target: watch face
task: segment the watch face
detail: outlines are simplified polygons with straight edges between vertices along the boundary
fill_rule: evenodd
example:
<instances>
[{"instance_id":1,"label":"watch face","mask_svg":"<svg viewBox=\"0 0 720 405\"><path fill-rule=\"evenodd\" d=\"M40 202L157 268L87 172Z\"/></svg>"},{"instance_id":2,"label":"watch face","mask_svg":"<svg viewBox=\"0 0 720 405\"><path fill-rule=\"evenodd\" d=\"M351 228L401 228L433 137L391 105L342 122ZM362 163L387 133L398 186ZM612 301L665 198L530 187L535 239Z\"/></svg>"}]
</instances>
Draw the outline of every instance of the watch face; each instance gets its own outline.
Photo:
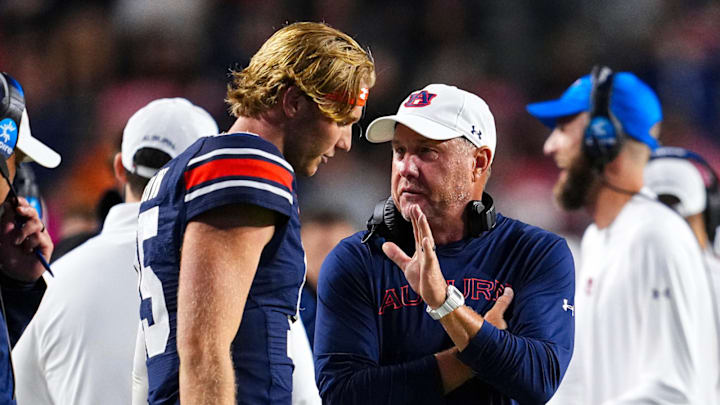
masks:
<instances>
[{"instance_id":1,"label":"watch face","mask_svg":"<svg viewBox=\"0 0 720 405\"><path fill-rule=\"evenodd\" d=\"M447 297L444 303L439 307L433 310L428 306L426 310L431 316L434 320L438 320L452 312L456 309L464 304L464 297L462 293L453 285L448 285L447 292Z\"/></svg>"},{"instance_id":2,"label":"watch face","mask_svg":"<svg viewBox=\"0 0 720 405\"><path fill-rule=\"evenodd\" d=\"M453 300L452 301L453 309L454 309L464 304L464 297L462 293L453 285L449 285L448 288L448 296L447 301Z\"/></svg>"}]
</instances>

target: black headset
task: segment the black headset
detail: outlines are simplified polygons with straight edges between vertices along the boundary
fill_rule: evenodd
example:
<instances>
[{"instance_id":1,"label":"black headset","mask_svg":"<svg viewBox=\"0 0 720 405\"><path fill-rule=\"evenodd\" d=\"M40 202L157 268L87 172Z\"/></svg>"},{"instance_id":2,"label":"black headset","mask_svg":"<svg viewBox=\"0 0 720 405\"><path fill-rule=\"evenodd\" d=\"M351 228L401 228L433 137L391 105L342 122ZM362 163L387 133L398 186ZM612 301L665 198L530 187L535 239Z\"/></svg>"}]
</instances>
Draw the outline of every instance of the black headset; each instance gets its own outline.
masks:
<instances>
[{"instance_id":1,"label":"black headset","mask_svg":"<svg viewBox=\"0 0 720 405\"><path fill-rule=\"evenodd\" d=\"M624 133L619 122L610 109L610 105L614 75L613 71L609 68L604 66L594 66L591 75L592 88L590 96L590 121L584 133L583 144L583 150L592 166L599 169L616 158L621 149L625 139Z\"/></svg>"},{"instance_id":2,"label":"black headset","mask_svg":"<svg viewBox=\"0 0 720 405\"><path fill-rule=\"evenodd\" d=\"M18 82L6 73L2 72L0 75L0 98L0 126L5 125L5 129L2 130L3 137L0 140L0 172L6 179L9 183L9 172L6 161L14 152L17 142L19 134L19 128L25 106L24 94L22 88Z\"/></svg>"},{"instance_id":3,"label":"black headset","mask_svg":"<svg viewBox=\"0 0 720 405\"><path fill-rule=\"evenodd\" d=\"M6 125L14 127L14 130L2 130L3 135L9 131L14 132L14 139L10 139L5 141L0 137L0 142L7 146L5 147L0 147L0 157L6 160L11 156L17 143L19 129L25 105L24 93L19 83L13 78L3 71L0 75L0 88L2 98L0 101L0 125Z\"/></svg>"},{"instance_id":4,"label":"black headset","mask_svg":"<svg viewBox=\"0 0 720 405\"><path fill-rule=\"evenodd\" d=\"M44 220L43 204L43 200L35 173L29 163L21 163L17 169L13 185L18 196L25 198L28 202L38 213L39 219Z\"/></svg>"},{"instance_id":5,"label":"black headset","mask_svg":"<svg viewBox=\"0 0 720 405\"><path fill-rule=\"evenodd\" d=\"M371 216L367 222L367 231L363 237L362 243L367 243L373 236L377 235L397 244L406 254L410 255L414 253L415 246L413 234L412 224L404 219L395 204L391 196L377 203ZM485 232L492 230L497 224L497 215L492 197L487 193L483 192L482 201L474 200L469 202L466 209L469 223L470 237L478 237Z\"/></svg>"},{"instance_id":6,"label":"black headset","mask_svg":"<svg viewBox=\"0 0 720 405\"><path fill-rule=\"evenodd\" d=\"M715 240L718 235L720 226L720 182L717 174L706 160L696 153L679 147L662 147L653 152L651 156L651 160L661 158L672 158L688 160L697 164L704 168L709 178L707 184L705 184L706 192L706 207L703 214L707 235L713 249L716 253L720 254L720 247L716 246Z\"/></svg>"}]
</instances>

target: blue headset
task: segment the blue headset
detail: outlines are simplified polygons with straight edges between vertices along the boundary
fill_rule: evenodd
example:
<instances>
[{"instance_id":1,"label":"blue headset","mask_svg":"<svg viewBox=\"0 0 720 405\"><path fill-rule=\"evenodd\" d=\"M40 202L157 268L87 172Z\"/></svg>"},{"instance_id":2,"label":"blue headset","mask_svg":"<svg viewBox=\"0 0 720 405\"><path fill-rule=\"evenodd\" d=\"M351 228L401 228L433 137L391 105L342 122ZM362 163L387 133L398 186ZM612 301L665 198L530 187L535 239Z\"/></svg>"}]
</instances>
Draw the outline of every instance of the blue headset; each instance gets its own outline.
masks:
<instances>
[{"instance_id":1,"label":"blue headset","mask_svg":"<svg viewBox=\"0 0 720 405\"><path fill-rule=\"evenodd\" d=\"M673 158L686 160L699 164L707 173L709 182L705 185L706 189L706 207L703 213L707 235L711 245L716 253L720 254L720 243L714 243L718 234L720 226L720 182L717 174L706 160L696 153L679 147L662 147L653 152L650 159L665 158Z\"/></svg>"},{"instance_id":2,"label":"blue headset","mask_svg":"<svg viewBox=\"0 0 720 405\"><path fill-rule=\"evenodd\" d=\"M610 105L614 75L613 71L609 68L604 66L595 66L592 71L591 78L592 88L590 96L590 121L584 133L583 144L583 149L592 166L599 169L616 158L622 146L625 137L619 122L610 109Z\"/></svg>"}]
</instances>

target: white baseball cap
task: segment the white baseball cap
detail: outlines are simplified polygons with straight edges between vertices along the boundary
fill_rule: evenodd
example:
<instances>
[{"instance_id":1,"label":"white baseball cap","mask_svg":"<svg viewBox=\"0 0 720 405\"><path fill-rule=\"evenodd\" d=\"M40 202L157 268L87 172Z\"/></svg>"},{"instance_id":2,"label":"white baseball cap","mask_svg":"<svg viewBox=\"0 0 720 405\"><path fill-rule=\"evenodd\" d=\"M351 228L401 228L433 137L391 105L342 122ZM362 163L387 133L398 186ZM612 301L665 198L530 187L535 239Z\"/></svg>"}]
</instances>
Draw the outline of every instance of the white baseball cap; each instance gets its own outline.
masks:
<instances>
[{"instance_id":1,"label":"white baseball cap","mask_svg":"<svg viewBox=\"0 0 720 405\"><path fill-rule=\"evenodd\" d=\"M644 179L645 185L658 195L667 194L677 197L680 201L673 207L683 218L704 212L706 207L706 188L701 173L688 159L669 158L655 158L648 163L644 171Z\"/></svg>"},{"instance_id":2,"label":"white baseball cap","mask_svg":"<svg viewBox=\"0 0 720 405\"><path fill-rule=\"evenodd\" d=\"M17 148L23 152L27 157L26 161L32 161L46 168L55 168L61 163L61 156L55 151L36 138L33 137L30 130L29 118L26 109L23 109L17 143Z\"/></svg>"},{"instance_id":3,"label":"white baseball cap","mask_svg":"<svg viewBox=\"0 0 720 405\"><path fill-rule=\"evenodd\" d=\"M496 138L496 131L494 118L486 102L476 95L456 87L442 84L431 84L420 90L411 93L400 106L396 114L378 118L369 125L366 137L370 142L377 143L393 140L396 123L400 123L427 138L435 140L447 140L459 137L465 137L477 147L488 146L491 151L491 163L495 156Z\"/></svg>"},{"instance_id":4,"label":"white baseball cap","mask_svg":"<svg viewBox=\"0 0 720 405\"><path fill-rule=\"evenodd\" d=\"M147 178L151 177L159 170L157 169L134 164L133 159L138 150L145 148L157 149L168 154L173 159L198 139L203 136L216 135L219 131L217 124L207 111L183 98L166 98L152 101L132 115L124 129L121 152L123 166L129 171Z\"/></svg>"}]
</instances>

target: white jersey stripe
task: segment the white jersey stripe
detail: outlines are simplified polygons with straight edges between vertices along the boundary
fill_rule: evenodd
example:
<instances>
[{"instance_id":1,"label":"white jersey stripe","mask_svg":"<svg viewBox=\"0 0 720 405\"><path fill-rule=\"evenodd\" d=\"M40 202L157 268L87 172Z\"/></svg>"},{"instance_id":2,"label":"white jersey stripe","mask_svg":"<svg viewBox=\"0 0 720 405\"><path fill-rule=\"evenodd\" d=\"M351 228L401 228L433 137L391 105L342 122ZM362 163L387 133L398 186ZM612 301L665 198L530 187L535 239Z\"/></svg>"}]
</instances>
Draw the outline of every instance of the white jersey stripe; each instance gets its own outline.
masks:
<instances>
[{"instance_id":1,"label":"white jersey stripe","mask_svg":"<svg viewBox=\"0 0 720 405\"><path fill-rule=\"evenodd\" d=\"M186 195L184 201L188 202L198 197L224 188L241 187L248 187L268 191L284 198L292 205L293 203L293 198L292 194L280 188L265 183L249 180L228 180L206 186L198 189Z\"/></svg>"},{"instance_id":2,"label":"white jersey stripe","mask_svg":"<svg viewBox=\"0 0 720 405\"><path fill-rule=\"evenodd\" d=\"M260 156L274 161L280 164L290 171L294 173L293 169L289 163L276 155L258 149L250 148L223 148L221 149L217 149L200 156L194 158L189 161L187 165L188 167L202 161L218 155L246 155L248 154Z\"/></svg>"}]
</instances>

